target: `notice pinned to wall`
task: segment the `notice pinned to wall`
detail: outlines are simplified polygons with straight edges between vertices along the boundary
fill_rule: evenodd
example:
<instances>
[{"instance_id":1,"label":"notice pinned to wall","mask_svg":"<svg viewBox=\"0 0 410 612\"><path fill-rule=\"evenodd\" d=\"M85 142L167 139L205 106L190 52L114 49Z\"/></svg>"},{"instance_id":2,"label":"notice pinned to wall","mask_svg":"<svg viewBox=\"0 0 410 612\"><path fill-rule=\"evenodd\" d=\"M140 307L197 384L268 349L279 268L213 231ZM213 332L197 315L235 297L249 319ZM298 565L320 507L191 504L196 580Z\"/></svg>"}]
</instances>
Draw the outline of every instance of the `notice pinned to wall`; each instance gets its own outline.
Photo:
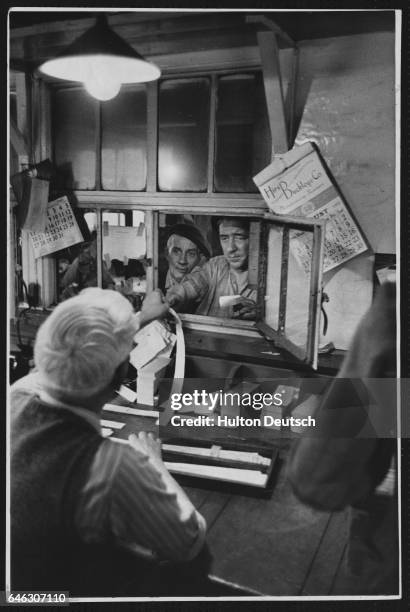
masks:
<instances>
[{"instance_id":1,"label":"notice pinned to wall","mask_svg":"<svg viewBox=\"0 0 410 612\"><path fill-rule=\"evenodd\" d=\"M324 272L331 270L367 250L368 246L364 236L337 187L332 181L326 168L315 146L310 142L293 149L287 153L276 156L272 163L254 177L254 181L271 211L278 214L326 219L324 259ZM310 270L311 242L304 240L302 231L300 235L296 234L290 242L290 247L295 257L303 269Z\"/></svg>"},{"instance_id":2,"label":"notice pinned to wall","mask_svg":"<svg viewBox=\"0 0 410 612\"><path fill-rule=\"evenodd\" d=\"M63 196L49 203L46 212L47 217L46 224L44 231L38 232L31 231L29 232L33 247L35 258L45 256L83 241L83 237L76 220L71 206L66 196Z\"/></svg>"},{"instance_id":3,"label":"notice pinned to wall","mask_svg":"<svg viewBox=\"0 0 410 612\"><path fill-rule=\"evenodd\" d=\"M131 258L136 259L143 259L146 255L147 246L146 245L146 231L144 223L140 223L138 227L130 227L109 225L108 222L104 222L103 229L103 254L108 256L110 260L115 259L122 261L126 258L127 260Z\"/></svg>"}]
</instances>

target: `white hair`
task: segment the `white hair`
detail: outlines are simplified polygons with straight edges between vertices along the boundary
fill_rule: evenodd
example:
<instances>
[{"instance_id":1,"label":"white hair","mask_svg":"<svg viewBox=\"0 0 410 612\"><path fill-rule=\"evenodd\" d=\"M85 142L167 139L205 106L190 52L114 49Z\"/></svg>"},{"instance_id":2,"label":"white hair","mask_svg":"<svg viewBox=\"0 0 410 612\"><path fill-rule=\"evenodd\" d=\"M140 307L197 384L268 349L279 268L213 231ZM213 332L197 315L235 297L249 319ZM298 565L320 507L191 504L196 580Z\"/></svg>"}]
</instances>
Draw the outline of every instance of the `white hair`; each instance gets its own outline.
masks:
<instances>
[{"instance_id":1,"label":"white hair","mask_svg":"<svg viewBox=\"0 0 410 612\"><path fill-rule=\"evenodd\" d=\"M186 237L187 236L182 236L179 234L174 233L168 238L167 243L167 251L169 255L171 251L175 244L177 238L183 238L187 240L193 244L193 246L199 253L199 249L198 247L191 239Z\"/></svg>"},{"instance_id":2,"label":"white hair","mask_svg":"<svg viewBox=\"0 0 410 612\"><path fill-rule=\"evenodd\" d=\"M90 397L106 388L112 380L115 372L119 365L126 360L132 348L132 340L138 328L138 320L129 301L119 293L111 290L96 288L86 288L78 295L59 304L41 326L38 331L34 349L34 360L45 388L53 392L73 399Z\"/></svg>"}]
</instances>

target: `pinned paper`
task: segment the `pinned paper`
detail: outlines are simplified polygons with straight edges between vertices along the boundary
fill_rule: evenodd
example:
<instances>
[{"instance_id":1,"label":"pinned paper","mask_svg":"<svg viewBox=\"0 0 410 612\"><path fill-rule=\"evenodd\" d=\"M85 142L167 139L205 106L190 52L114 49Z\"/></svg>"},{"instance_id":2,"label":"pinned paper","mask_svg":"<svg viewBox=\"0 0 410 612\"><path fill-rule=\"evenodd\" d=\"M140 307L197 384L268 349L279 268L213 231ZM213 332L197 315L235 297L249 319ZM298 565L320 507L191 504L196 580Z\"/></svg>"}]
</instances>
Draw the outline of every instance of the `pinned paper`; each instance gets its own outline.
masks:
<instances>
[{"instance_id":1,"label":"pinned paper","mask_svg":"<svg viewBox=\"0 0 410 612\"><path fill-rule=\"evenodd\" d=\"M323 270L326 272L362 253L368 248L361 230L352 215L339 190L330 177L329 172L319 155L318 150L312 143L308 142L291 150L287 153L276 156L273 162L253 178L270 210L276 214L281 214L327 220L325 233L324 260ZM290 240L291 251L303 269L309 273L312 247L309 233L301 232Z\"/></svg>"},{"instance_id":2,"label":"pinned paper","mask_svg":"<svg viewBox=\"0 0 410 612\"><path fill-rule=\"evenodd\" d=\"M30 231L29 234L32 242L35 258L41 257L68 247L83 241L83 237L76 221L71 205L65 195L49 203L46 211L47 219L44 231L38 232Z\"/></svg>"},{"instance_id":3,"label":"pinned paper","mask_svg":"<svg viewBox=\"0 0 410 612\"><path fill-rule=\"evenodd\" d=\"M124 257L135 259L143 259L146 255L146 235L144 223L140 223L138 227L118 226L111 225L105 221L104 226L104 236L103 240L104 248L104 252L109 254L111 259L116 259L123 260Z\"/></svg>"},{"instance_id":4,"label":"pinned paper","mask_svg":"<svg viewBox=\"0 0 410 612\"><path fill-rule=\"evenodd\" d=\"M390 282L396 282L396 266L394 265L395 266L386 267L376 270L376 274L380 284L381 284L387 281Z\"/></svg>"}]
</instances>

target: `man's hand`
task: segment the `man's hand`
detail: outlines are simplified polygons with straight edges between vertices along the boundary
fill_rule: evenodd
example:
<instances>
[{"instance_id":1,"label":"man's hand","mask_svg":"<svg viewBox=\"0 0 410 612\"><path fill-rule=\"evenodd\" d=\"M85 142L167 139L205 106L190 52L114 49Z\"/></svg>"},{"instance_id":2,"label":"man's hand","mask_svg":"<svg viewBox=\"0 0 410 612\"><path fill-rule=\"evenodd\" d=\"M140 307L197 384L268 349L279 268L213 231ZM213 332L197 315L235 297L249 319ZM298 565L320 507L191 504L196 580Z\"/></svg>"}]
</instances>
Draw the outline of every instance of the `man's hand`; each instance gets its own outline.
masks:
<instances>
[{"instance_id":1,"label":"man's hand","mask_svg":"<svg viewBox=\"0 0 410 612\"><path fill-rule=\"evenodd\" d=\"M234 305L234 309L233 318L247 319L251 320L255 320L256 316L256 303L252 300L248 298L241 297L241 301Z\"/></svg>"},{"instance_id":2,"label":"man's hand","mask_svg":"<svg viewBox=\"0 0 410 612\"><path fill-rule=\"evenodd\" d=\"M140 326L142 327L151 321L157 319L163 318L168 312L169 306L164 300L162 292L158 289L146 295L145 299L144 299L140 313Z\"/></svg>"},{"instance_id":3,"label":"man's hand","mask_svg":"<svg viewBox=\"0 0 410 612\"><path fill-rule=\"evenodd\" d=\"M165 298L168 305L172 307L176 307L180 301L178 296L175 294L170 294L168 293Z\"/></svg>"},{"instance_id":4,"label":"man's hand","mask_svg":"<svg viewBox=\"0 0 410 612\"><path fill-rule=\"evenodd\" d=\"M156 464L159 462L162 464L161 452L161 442L159 439L155 439L152 433L147 433L143 431L138 433L138 438L135 434L131 434L128 439L130 445L138 451L142 452L148 455Z\"/></svg>"}]
</instances>

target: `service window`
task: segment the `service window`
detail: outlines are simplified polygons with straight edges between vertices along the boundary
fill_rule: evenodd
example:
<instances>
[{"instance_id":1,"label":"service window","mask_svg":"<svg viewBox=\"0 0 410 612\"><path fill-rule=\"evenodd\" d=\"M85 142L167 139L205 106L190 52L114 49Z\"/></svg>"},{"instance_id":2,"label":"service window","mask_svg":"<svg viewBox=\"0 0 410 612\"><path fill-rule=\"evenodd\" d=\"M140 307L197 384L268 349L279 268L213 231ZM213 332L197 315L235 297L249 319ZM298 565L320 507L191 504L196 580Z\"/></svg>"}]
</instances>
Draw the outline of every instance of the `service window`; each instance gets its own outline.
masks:
<instances>
[{"instance_id":1,"label":"service window","mask_svg":"<svg viewBox=\"0 0 410 612\"><path fill-rule=\"evenodd\" d=\"M278 346L284 348L304 362L316 368L318 351L320 312L322 293L322 280L324 237L324 221L301 220L267 215L261 233L259 293L260 316L256 326Z\"/></svg>"},{"instance_id":2,"label":"service window","mask_svg":"<svg viewBox=\"0 0 410 612\"><path fill-rule=\"evenodd\" d=\"M160 213L158 217L157 236L158 251L157 255L158 267L156 286L162 289L186 323L207 323L227 330L256 330L307 364L317 368L323 251L323 222L267 215L263 218L230 215L188 214L182 212L170 214Z\"/></svg>"}]
</instances>

